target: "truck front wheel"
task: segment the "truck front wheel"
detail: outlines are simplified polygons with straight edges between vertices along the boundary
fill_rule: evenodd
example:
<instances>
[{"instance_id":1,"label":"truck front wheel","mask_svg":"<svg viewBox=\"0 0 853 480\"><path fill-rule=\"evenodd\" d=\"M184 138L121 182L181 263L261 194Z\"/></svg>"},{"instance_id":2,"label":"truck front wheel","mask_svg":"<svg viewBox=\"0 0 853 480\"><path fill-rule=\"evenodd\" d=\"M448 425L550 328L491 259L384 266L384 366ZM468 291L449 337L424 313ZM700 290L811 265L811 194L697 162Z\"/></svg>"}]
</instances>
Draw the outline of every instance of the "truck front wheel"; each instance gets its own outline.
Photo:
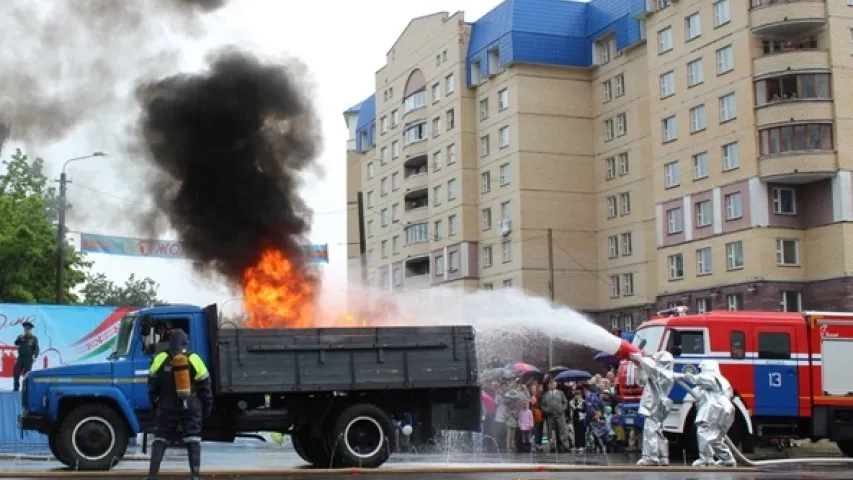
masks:
<instances>
[{"instance_id":1,"label":"truck front wheel","mask_svg":"<svg viewBox=\"0 0 853 480\"><path fill-rule=\"evenodd\" d=\"M63 463L72 468L85 471L102 470L109 470L122 459L128 446L129 432L124 420L110 406L100 403L83 404L68 412L62 421L56 440L56 457Z\"/></svg>"},{"instance_id":2,"label":"truck front wheel","mask_svg":"<svg viewBox=\"0 0 853 480\"><path fill-rule=\"evenodd\" d=\"M343 410L334 422L330 442L334 466L341 468L378 468L390 457L392 449L393 424L388 416L382 409L370 404L357 404Z\"/></svg>"}]
</instances>

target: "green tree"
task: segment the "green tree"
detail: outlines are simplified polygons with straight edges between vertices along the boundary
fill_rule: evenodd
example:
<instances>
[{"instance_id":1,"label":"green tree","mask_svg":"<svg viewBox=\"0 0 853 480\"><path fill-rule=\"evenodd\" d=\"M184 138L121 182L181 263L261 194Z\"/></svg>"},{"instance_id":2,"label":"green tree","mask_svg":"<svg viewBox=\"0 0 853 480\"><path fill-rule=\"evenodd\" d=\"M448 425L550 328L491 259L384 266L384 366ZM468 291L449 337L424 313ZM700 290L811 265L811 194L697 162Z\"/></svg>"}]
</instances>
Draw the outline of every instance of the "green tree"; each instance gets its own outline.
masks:
<instances>
[{"instance_id":1,"label":"green tree","mask_svg":"<svg viewBox=\"0 0 853 480\"><path fill-rule=\"evenodd\" d=\"M85 284L81 289L82 303L89 305L127 306L136 306L143 307L165 302L158 298L159 284L150 278L137 279L133 273L121 286L108 279L103 273L87 274Z\"/></svg>"},{"instance_id":2,"label":"green tree","mask_svg":"<svg viewBox=\"0 0 853 480\"><path fill-rule=\"evenodd\" d=\"M48 187L48 180L43 172L44 162L40 159L30 160L28 156L17 149L10 159L2 161L6 171L0 176L0 302L37 303L52 303L55 299L55 267L56 263L55 224L58 201L55 189ZM64 280L65 297L70 303L77 299L72 290L83 282L85 269L91 265L70 245L66 248Z\"/></svg>"}]
</instances>

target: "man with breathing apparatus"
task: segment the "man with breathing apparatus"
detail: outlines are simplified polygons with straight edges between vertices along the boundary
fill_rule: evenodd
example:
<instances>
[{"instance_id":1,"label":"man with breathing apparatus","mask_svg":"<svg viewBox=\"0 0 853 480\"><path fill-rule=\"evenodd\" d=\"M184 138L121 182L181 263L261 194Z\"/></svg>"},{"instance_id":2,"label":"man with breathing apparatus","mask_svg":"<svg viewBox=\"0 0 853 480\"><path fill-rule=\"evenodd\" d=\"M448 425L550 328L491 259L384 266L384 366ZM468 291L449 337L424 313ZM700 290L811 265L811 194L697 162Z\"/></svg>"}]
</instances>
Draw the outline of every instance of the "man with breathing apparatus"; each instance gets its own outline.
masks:
<instances>
[{"instance_id":1,"label":"man with breathing apparatus","mask_svg":"<svg viewBox=\"0 0 853 480\"><path fill-rule=\"evenodd\" d=\"M675 374L675 380L680 382L685 381L696 386L689 391L696 401L696 417L695 421L699 457L692 466L715 466L719 465L735 467L736 462L732 453L725 440L728 431L734 422L735 414L734 406L732 402L733 390L727 379L721 375L718 362L714 360L702 360L699 365L699 374L687 373ZM719 461L715 462L715 456Z\"/></svg>"},{"instance_id":2,"label":"man with breathing apparatus","mask_svg":"<svg viewBox=\"0 0 853 480\"><path fill-rule=\"evenodd\" d=\"M154 358L150 368L148 384L149 399L156 412L156 428L152 447L148 479L156 480L168 443L181 440L187 448L192 480L200 480L201 446L201 436L203 420L211 414L213 398L209 373L202 359L195 353L188 350L189 344L187 334L178 327L170 331L169 351L158 353Z\"/></svg>"}]
</instances>

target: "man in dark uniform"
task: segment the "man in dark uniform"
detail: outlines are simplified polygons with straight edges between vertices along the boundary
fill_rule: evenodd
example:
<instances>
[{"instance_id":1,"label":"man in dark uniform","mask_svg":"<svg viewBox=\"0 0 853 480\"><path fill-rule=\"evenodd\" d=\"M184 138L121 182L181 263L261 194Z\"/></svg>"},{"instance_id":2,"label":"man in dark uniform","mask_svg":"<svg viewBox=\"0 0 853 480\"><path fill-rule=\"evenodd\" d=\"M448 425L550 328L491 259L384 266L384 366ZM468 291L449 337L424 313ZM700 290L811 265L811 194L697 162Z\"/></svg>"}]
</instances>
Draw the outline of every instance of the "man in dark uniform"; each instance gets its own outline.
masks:
<instances>
[{"instance_id":1,"label":"man in dark uniform","mask_svg":"<svg viewBox=\"0 0 853 480\"><path fill-rule=\"evenodd\" d=\"M152 448L148 480L156 480L168 443L181 441L186 445L192 480L200 480L201 446L201 436L203 420L211 414L213 398L208 369L201 358L195 353L188 350L189 344L187 335L181 328L175 328L170 331L170 351L156 354L151 364L148 384L149 398L156 411L156 428ZM182 354L187 357L190 368L190 377L192 381L192 394L188 400L179 399L175 384L172 360L176 354Z\"/></svg>"},{"instance_id":2,"label":"man in dark uniform","mask_svg":"<svg viewBox=\"0 0 853 480\"><path fill-rule=\"evenodd\" d=\"M34 326L31 322L27 321L22 324L24 329L24 333L18 336L14 343L18 348L17 357L13 372L13 390L17 392L20 388L20 377L32 370L34 360L38 357L40 350L38 338L32 333Z\"/></svg>"}]
</instances>

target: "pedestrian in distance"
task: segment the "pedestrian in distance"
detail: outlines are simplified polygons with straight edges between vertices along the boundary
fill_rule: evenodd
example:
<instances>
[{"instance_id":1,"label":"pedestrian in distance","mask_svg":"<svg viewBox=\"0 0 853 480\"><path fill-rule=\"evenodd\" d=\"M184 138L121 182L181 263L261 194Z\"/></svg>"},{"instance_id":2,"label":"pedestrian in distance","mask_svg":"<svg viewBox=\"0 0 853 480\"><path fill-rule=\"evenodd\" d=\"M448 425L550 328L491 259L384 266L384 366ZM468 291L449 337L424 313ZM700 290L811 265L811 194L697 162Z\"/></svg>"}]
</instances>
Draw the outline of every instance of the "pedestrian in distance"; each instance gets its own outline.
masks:
<instances>
[{"instance_id":1,"label":"pedestrian in distance","mask_svg":"<svg viewBox=\"0 0 853 480\"><path fill-rule=\"evenodd\" d=\"M554 452L567 450L571 444L568 434L568 427L566 421L565 413L568 407L568 400L563 392L558 389L556 381L552 379L549 384L549 390L542 395L541 407L545 418L549 434L549 450Z\"/></svg>"},{"instance_id":2,"label":"pedestrian in distance","mask_svg":"<svg viewBox=\"0 0 853 480\"><path fill-rule=\"evenodd\" d=\"M16 362L13 371L13 391L20 391L20 378L32 370L35 359L39 356L40 350L38 339L33 333L34 324L26 320L22 325L24 329L24 333L19 335L16 339L14 343L18 348Z\"/></svg>"},{"instance_id":3,"label":"pedestrian in distance","mask_svg":"<svg viewBox=\"0 0 853 480\"><path fill-rule=\"evenodd\" d=\"M200 480L201 450L201 436L204 419L211 415L213 398L210 378L208 370L200 356L189 350L188 337L182 329L176 328L170 331L170 347L168 352L158 353L153 359L149 373L148 388L149 398L156 413L156 427L152 447L148 479L153 480L158 478L160 466L169 443L183 442L187 449L191 480Z\"/></svg>"}]
</instances>

